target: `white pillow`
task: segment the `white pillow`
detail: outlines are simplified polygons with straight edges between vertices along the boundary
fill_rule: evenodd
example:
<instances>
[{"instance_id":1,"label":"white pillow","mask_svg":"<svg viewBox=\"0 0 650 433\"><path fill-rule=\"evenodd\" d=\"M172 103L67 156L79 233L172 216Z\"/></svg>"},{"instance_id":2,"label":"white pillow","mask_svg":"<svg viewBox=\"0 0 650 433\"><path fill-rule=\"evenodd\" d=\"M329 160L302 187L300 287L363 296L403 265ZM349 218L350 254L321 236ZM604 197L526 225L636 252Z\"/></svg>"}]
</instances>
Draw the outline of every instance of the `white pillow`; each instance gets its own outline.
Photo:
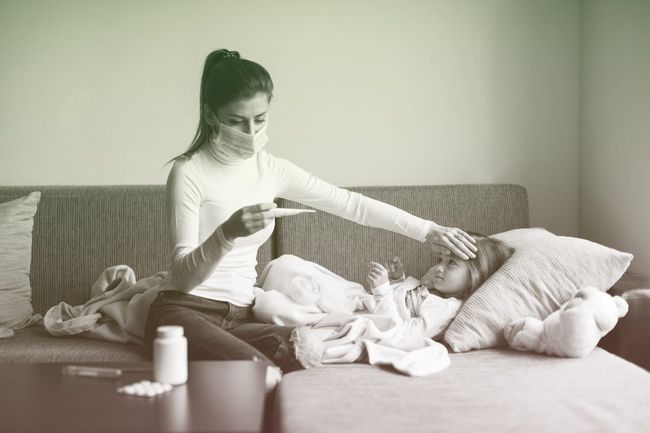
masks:
<instances>
[{"instance_id":1,"label":"white pillow","mask_svg":"<svg viewBox=\"0 0 650 433\"><path fill-rule=\"evenodd\" d=\"M33 316L33 309L31 303L30 268L31 262L33 220L40 198L40 192L33 192L26 196L12 201L0 203L0 328L16 329L31 324L41 316Z\"/></svg>"},{"instance_id":2,"label":"white pillow","mask_svg":"<svg viewBox=\"0 0 650 433\"><path fill-rule=\"evenodd\" d=\"M557 236L541 228L513 230L491 236L502 241L515 249L514 254L468 298L444 335L444 339L454 352L459 352L507 345L502 330L513 320L524 317L533 317L542 320L570 299L578 289L591 285L606 292L624 273L633 258L632 254L621 252L587 240L573 237Z\"/></svg>"}]
</instances>

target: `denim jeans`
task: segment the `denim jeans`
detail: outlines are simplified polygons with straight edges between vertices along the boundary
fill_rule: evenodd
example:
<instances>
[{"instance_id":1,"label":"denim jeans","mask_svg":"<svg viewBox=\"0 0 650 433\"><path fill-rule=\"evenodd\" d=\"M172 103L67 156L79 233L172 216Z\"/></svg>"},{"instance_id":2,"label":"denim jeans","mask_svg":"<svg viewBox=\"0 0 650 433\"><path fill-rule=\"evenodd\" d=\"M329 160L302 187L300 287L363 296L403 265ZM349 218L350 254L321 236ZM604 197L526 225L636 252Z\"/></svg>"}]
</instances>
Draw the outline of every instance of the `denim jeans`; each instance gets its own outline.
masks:
<instances>
[{"instance_id":1,"label":"denim jeans","mask_svg":"<svg viewBox=\"0 0 650 433\"><path fill-rule=\"evenodd\" d=\"M241 307L225 302L205 298L177 291L161 291L151 305L145 329L145 341L151 351L158 326L169 325L182 325L188 342L188 356L190 360L230 360L257 359L261 361L267 361L280 367L284 373L302 368L295 356L292 338L293 327L253 322L252 307Z\"/></svg>"}]
</instances>

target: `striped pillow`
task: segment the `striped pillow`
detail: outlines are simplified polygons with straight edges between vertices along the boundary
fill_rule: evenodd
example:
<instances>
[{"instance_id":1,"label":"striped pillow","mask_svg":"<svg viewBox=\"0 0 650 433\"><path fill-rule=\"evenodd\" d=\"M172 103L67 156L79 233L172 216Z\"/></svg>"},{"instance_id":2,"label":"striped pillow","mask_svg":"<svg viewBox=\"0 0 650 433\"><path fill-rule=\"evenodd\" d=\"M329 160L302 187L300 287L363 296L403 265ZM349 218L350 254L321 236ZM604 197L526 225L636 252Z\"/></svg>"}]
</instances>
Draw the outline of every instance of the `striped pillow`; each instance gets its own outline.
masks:
<instances>
[{"instance_id":1,"label":"striped pillow","mask_svg":"<svg viewBox=\"0 0 650 433\"><path fill-rule=\"evenodd\" d=\"M30 270L31 261L33 220L40 198L40 192L32 192L27 196L11 201L0 204L0 328L18 328L30 324L39 317L33 317L33 311L31 303Z\"/></svg>"},{"instance_id":2,"label":"striped pillow","mask_svg":"<svg viewBox=\"0 0 650 433\"><path fill-rule=\"evenodd\" d=\"M622 276L633 258L632 254L618 251L584 239L555 235L541 228L517 229L491 236L501 240L515 249L514 254L468 298L444 335L444 339L454 352L459 352L507 345L502 330L513 320L523 317L543 319L570 299L579 288L591 285L605 292Z\"/></svg>"}]
</instances>

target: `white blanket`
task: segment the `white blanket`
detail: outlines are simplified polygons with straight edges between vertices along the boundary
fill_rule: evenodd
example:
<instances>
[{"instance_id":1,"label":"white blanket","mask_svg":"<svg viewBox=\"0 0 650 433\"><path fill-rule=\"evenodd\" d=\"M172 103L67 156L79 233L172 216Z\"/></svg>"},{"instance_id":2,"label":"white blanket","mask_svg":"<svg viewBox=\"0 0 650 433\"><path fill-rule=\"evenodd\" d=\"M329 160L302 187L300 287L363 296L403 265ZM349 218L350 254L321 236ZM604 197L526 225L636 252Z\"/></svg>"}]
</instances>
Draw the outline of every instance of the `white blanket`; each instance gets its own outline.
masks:
<instances>
[{"instance_id":1,"label":"white blanket","mask_svg":"<svg viewBox=\"0 0 650 433\"><path fill-rule=\"evenodd\" d=\"M82 333L88 337L123 343L131 342L138 344L144 344L144 330L150 306L160 290L171 289L171 281L167 280L167 272L161 272L149 277L136 281L135 273L131 268L125 265L117 265L105 269L92 287L91 294L91 299L84 304L74 307L62 302L48 310L43 320L45 327L50 334L57 336L73 335Z\"/></svg>"},{"instance_id":2,"label":"white blanket","mask_svg":"<svg viewBox=\"0 0 650 433\"><path fill-rule=\"evenodd\" d=\"M461 306L459 300L431 300L425 304L420 302L418 306L418 315L424 311L424 317L412 317L407 305L407 297L413 298L420 281L410 277L401 283L378 288L374 294L367 293L360 284L348 281L317 264L292 256L282 256L267 265L260 278L261 289L257 289L253 313L258 321L299 327L296 333L296 343L298 358L306 367L324 364L356 362L366 355L370 364L389 364L399 371L414 376L432 374L449 366L447 348L431 339L443 331Z\"/></svg>"}]
</instances>

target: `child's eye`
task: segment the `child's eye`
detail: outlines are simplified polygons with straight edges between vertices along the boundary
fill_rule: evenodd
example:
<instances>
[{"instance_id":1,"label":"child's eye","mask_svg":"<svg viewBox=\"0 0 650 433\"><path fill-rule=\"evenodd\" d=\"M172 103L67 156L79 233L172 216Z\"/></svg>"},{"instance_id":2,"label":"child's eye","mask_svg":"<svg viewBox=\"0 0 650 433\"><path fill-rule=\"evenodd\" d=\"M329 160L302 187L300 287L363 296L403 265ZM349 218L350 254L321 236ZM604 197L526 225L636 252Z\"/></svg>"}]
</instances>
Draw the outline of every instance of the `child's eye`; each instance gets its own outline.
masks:
<instances>
[{"instance_id":1,"label":"child's eye","mask_svg":"<svg viewBox=\"0 0 650 433\"><path fill-rule=\"evenodd\" d=\"M267 120L265 119L255 119L255 122L259 124L263 123Z\"/></svg>"}]
</instances>

